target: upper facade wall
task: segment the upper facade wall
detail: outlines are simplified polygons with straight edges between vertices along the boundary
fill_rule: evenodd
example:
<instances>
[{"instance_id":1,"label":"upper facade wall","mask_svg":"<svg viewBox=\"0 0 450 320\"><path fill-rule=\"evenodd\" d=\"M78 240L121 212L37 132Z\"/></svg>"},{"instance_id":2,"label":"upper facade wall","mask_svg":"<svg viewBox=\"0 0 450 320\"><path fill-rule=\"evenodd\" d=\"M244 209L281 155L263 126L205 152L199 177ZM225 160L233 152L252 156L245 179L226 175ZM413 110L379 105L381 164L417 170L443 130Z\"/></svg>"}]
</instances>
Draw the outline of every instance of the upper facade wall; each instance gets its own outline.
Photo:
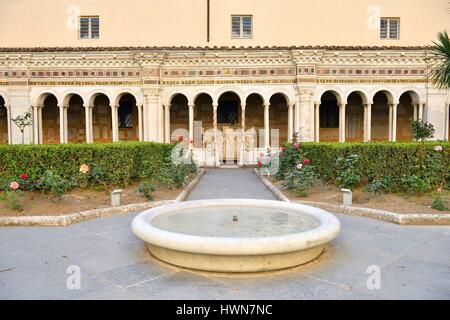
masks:
<instances>
[{"instance_id":1,"label":"upper facade wall","mask_svg":"<svg viewBox=\"0 0 450 320\"><path fill-rule=\"evenodd\" d=\"M244 0L211 0L210 27L210 42L207 42L207 0L26 0L0 0L0 47L73 47L96 46L291 46L298 45L381 46L421 46L430 44L436 37L436 33L450 28L450 5L448 0L371 0ZM100 39L92 40L81 40L78 36L78 15L100 15ZM253 39L231 39L231 18L232 14L253 15ZM380 17L400 17L400 40L380 40L379 29L375 26Z\"/></svg>"}]
</instances>

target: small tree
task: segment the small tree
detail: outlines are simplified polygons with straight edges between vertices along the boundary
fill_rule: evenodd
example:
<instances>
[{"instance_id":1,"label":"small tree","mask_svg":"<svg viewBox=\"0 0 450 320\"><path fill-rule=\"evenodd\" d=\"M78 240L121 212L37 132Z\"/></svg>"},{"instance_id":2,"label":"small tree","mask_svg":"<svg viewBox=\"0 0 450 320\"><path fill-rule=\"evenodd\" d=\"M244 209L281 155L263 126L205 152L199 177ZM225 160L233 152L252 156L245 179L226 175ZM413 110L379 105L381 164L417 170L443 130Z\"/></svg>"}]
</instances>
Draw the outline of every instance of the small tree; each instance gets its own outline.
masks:
<instances>
[{"instance_id":1,"label":"small tree","mask_svg":"<svg viewBox=\"0 0 450 320\"><path fill-rule=\"evenodd\" d=\"M422 121L412 121L411 126L412 126L413 136L414 140L419 141L424 141L428 139L430 139L434 137L435 130L434 126L430 123L429 123Z\"/></svg>"},{"instance_id":2,"label":"small tree","mask_svg":"<svg viewBox=\"0 0 450 320\"><path fill-rule=\"evenodd\" d=\"M24 144L24 132L25 128L32 125L32 117L31 112L27 112L22 115L20 115L14 118L12 118L13 123L20 129L22 137L22 144Z\"/></svg>"}]
</instances>

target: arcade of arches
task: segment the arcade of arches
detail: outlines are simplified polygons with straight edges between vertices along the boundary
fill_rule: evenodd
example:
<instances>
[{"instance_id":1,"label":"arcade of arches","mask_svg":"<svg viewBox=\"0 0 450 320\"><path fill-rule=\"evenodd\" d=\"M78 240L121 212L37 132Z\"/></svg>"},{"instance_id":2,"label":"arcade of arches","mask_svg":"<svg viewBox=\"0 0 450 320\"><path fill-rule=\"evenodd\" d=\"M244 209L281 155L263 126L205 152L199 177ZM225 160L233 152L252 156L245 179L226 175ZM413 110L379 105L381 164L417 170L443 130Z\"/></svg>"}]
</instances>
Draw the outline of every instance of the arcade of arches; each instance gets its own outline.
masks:
<instances>
[{"instance_id":1,"label":"arcade of arches","mask_svg":"<svg viewBox=\"0 0 450 320\"><path fill-rule=\"evenodd\" d=\"M423 104L417 103L417 97L414 92L406 92L401 95L398 105L392 102L392 96L387 92L381 91L376 93L373 98L373 103L367 103L367 97L362 93L357 91L350 93L347 99L347 103L342 103L338 94L332 91L327 91L321 97L320 103L316 103L314 116L315 124L315 141L332 142L330 141L351 142L384 141L413 141L411 125L411 121L423 118L424 107Z\"/></svg>"},{"instance_id":2,"label":"arcade of arches","mask_svg":"<svg viewBox=\"0 0 450 320\"><path fill-rule=\"evenodd\" d=\"M160 106L162 110L161 131L165 142L178 142L180 136L190 137L194 144L194 148L205 148L204 134L210 129L217 129L221 132L241 130L254 132L254 145L261 148L280 145L294 136L296 105L280 92L265 97L255 92L243 96L231 91L226 91L215 97L201 91L192 98L180 93L173 94L167 105ZM36 106L32 107L34 123L32 130L35 143L51 144L62 143L98 143L118 141L144 141L144 129L148 124L144 117L145 110L132 93L124 92L113 98L105 93L97 92L86 98L74 93L59 98L52 93L44 93L39 96ZM377 91L370 99L365 93L357 90L349 93L345 98L331 89L318 96L312 112L312 138L316 141L336 141L345 142L374 141L412 141L411 120L423 119L425 104L419 102L419 96L413 91L403 91L396 104L390 91ZM8 106L4 97L0 96L0 143L4 144L10 141L11 122ZM450 130L450 110L446 110L446 135ZM194 139L194 131L200 132L200 139Z\"/></svg>"}]
</instances>

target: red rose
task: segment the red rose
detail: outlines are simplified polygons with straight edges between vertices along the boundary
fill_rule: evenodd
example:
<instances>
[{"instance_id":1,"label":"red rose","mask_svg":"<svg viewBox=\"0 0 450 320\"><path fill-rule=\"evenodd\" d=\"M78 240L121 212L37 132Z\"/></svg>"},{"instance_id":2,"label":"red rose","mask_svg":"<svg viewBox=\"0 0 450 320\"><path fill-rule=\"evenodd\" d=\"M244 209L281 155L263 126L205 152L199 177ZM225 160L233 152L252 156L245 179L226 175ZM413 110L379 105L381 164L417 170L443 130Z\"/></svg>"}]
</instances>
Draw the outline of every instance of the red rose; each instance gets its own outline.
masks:
<instances>
[{"instance_id":1,"label":"red rose","mask_svg":"<svg viewBox=\"0 0 450 320\"><path fill-rule=\"evenodd\" d=\"M306 165L312 164L310 163L312 162L308 159L306 159L302 162Z\"/></svg>"},{"instance_id":2,"label":"red rose","mask_svg":"<svg viewBox=\"0 0 450 320\"><path fill-rule=\"evenodd\" d=\"M21 179L23 180L27 180L28 179L28 175L26 173L22 173L20 176Z\"/></svg>"},{"instance_id":3,"label":"red rose","mask_svg":"<svg viewBox=\"0 0 450 320\"><path fill-rule=\"evenodd\" d=\"M287 150L285 149L287 148L283 147L281 149L283 152Z\"/></svg>"},{"instance_id":4,"label":"red rose","mask_svg":"<svg viewBox=\"0 0 450 320\"><path fill-rule=\"evenodd\" d=\"M179 136L178 139L179 142L182 142L183 140L183 136Z\"/></svg>"},{"instance_id":5,"label":"red rose","mask_svg":"<svg viewBox=\"0 0 450 320\"><path fill-rule=\"evenodd\" d=\"M285 155L282 153L280 153L279 156L282 157Z\"/></svg>"},{"instance_id":6,"label":"red rose","mask_svg":"<svg viewBox=\"0 0 450 320\"><path fill-rule=\"evenodd\" d=\"M262 166L262 162L260 161L259 160L257 164L260 169Z\"/></svg>"}]
</instances>

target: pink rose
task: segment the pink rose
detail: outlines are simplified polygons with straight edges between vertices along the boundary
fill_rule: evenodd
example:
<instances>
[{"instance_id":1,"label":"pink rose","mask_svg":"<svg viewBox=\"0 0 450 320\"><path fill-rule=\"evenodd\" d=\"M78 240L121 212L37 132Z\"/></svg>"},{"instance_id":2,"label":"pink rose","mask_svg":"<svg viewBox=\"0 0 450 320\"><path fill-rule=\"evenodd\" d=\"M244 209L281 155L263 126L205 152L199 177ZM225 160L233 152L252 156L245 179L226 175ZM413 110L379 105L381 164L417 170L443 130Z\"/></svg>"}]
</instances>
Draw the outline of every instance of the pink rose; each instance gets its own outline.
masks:
<instances>
[{"instance_id":1,"label":"pink rose","mask_svg":"<svg viewBox=\"0 0 450 320\"><path fill-rule=\"evenodd\" d=\"M19 183L16 181L12 182L11 181L10 187L12 190L16 190L19 189L20 186Z\"/></svg>"},{"instance_id":2,"label":"pink rose","mask_svg":"<svg viewBox=\"0 0 450 320\"><path fill-rule=\"evenodd\" d=\"M438 152L443 151L443 147L439 145L437 147L436 145L434 149L436 149L434 150Z\"/></svg>"},{"instance_id":3,"label":"pink rose","mask_svg":"<svg viewBox=\"0 0 450 320\"><path fill-rule=\"evenodd\" d=\"M299 143L294 143L293 146L294 149L298 149L300 147Z\"/></svg>"},{"instance_id":4,"label":"pink rose","mask_svg":"<svg viewBox=\"0 0 450 320\"><path fill-rule=\"evenodd\" d=\"M80 167L79 172L84 173L82 174L86 174L88 173L90 169L88 165L86 164L82 164Z\"/></svg>"},{"instance_id":5,"label":"pink rose","mask_svg":"<svg viewBox=\"0 0 450 320\"><path fill-rule=\"evenodd\" d=\"M438 193L442 193L443 191L444 190L440 187L435 191Z\"/></svg>"}]
</instances>

